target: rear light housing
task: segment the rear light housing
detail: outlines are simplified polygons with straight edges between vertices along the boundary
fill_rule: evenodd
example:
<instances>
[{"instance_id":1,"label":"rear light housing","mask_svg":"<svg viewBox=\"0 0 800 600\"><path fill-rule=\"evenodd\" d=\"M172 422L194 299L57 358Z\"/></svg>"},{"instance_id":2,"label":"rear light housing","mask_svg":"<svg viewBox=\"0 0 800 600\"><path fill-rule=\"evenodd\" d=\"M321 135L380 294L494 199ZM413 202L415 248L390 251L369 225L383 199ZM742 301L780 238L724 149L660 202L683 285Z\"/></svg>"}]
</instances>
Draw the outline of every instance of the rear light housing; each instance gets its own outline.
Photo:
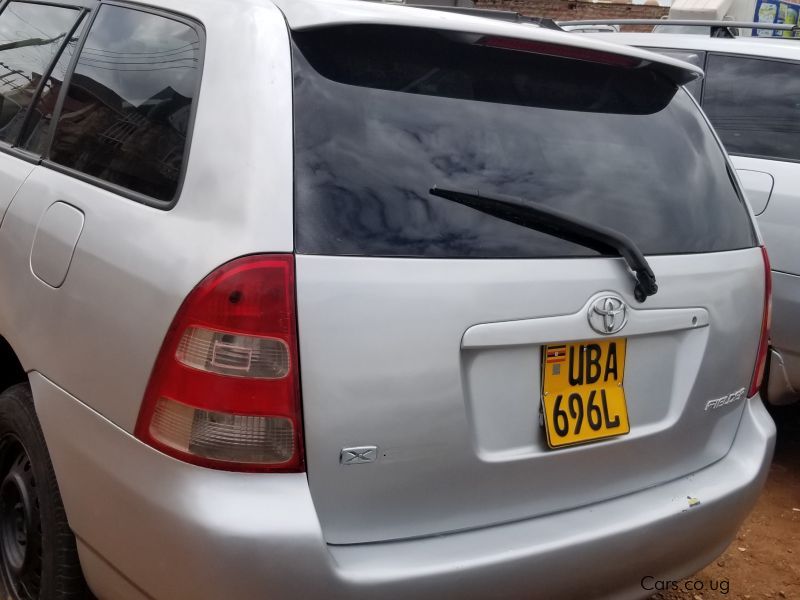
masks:
<instances>
[{"instance_id":1,"label":"rear light housing","mask_svg":"<svg viewBox=\"0 0 800 600\"><path fill-rule=\"evenodd\" d=\"M769 339L772 316L772 290L771 267L767 251L765 247L761 245L761 250L763 258L765 277L765 288L764 304L761 329L756 361L747 397L751 397L758 393L762 383L767 363L769 344Z\"/></svg>"},{"instance_id":2,"label":"rear light housing","mask_svg":"<svg viewBox=\"0 0 800 600\"><path fill-rule=\"evenodd\" d=\"M145 443L179 460L211 468L239 471L276 472L300 472L304 470L295 305L294 257L290 255L254 255L235 260L220 267L200 282L184 301L166 335L149 381L134 434Z\"/></svg>"}]
</instances>

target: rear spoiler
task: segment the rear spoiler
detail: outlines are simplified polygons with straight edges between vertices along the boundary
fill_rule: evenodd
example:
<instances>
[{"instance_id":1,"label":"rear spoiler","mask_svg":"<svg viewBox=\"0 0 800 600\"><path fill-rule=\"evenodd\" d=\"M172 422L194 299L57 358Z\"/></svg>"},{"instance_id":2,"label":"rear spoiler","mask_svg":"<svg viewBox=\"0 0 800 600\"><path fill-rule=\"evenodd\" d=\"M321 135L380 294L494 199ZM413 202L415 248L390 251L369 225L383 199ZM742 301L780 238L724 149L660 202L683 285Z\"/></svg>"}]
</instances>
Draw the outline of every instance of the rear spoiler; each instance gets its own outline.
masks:
<instances>
[{"instance_id":1,"label":"rear spoiler","mask_svg":"<svg viewBox=\"0 0 800 600\"><path fill-rule=\"evenodd\" d=\"M492 17L487 19L482 10L468 8L435 6L427 8L402 4L352 0L271 0L283 13L291 30L297 30L348 25L383 25L420 28L485 36L523 40L551 47L559 46L564 48L564 55L595 52L599 54L614 55L628 59L638 68L649 68L661 73L679 85L687 84L703 76L703 69L682 61L642 49L571 34L551 26L548 21L519 16L522 20Z\"/></svg>"}]
</instances>

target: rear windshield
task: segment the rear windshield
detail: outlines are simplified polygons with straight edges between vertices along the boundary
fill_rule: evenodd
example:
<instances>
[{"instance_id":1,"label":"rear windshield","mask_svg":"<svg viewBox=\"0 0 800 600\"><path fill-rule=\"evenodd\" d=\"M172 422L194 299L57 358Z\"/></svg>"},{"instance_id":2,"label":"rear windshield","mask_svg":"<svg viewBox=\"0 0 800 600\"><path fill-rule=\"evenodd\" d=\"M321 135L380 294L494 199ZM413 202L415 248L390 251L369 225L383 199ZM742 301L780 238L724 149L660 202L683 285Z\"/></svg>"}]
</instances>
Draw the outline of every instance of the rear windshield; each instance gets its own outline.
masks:
<instances>
[{"instance_id":1,"label":"rear windshield","mask_svg":"<svg viewBox=\"0 0 800 600\"><path fill-rule=\"evenodd\" d=\"M702 253L754 246L754 234L747 211L729 173L723 153L689 94L650 68L634 68L604 54L600 63L488 46L480 36L399 27L347 26L294 33L296 248L299 253L337 255L435 257L569 257L598 255L595 250L518 226L429 194L431 186L514 196L533 204L541 204L623 232L647 254Z\"/></svg>"}]
</instances>

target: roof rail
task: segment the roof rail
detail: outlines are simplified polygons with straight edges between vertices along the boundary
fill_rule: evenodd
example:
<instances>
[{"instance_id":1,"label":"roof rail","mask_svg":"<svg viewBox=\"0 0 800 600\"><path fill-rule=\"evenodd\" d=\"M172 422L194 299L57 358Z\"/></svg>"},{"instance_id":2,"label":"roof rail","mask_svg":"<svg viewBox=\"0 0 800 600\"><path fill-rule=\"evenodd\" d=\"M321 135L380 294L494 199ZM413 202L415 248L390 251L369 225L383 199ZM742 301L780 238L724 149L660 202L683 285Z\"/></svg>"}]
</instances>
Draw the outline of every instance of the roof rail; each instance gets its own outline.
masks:
<instances>
[{"instance_id":1,"label":"roof rail","mask_svg":"<svg viewBox=\"0 0 800 600\"><path fill-rule=\"evenodd\" d=\"M711 27L711 37L733 37L738 34L734 29L764 29L781 31L800 32L800 28L796 25L792 24L765 23L742 21L714 20L654 19L598 19L594 20L557 21L557 25L564 27L594 25L642 25L665 26L700 27Z\"/></svg>"}]
</instances>

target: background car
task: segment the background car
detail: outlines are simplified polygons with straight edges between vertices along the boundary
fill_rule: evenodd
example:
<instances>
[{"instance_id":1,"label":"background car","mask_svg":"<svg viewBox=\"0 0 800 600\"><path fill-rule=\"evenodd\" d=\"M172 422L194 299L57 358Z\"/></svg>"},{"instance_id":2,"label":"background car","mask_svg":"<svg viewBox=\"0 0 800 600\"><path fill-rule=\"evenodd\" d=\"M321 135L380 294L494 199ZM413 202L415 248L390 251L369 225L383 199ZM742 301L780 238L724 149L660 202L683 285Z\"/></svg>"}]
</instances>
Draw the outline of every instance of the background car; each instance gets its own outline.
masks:
<instances>
[{"instance_id":1,"label":"background car","mask_svg":"<svg viewBox=\"0 0 800 600\"><path fill-rule=\"evenodd\" d=\"M773 320L768 378L765 387L765 399L774 404L786 404L800 400L800 186L800 147L797 143L800 125L800 42L792 39L748 37L724 38L676 33L598 33L600 39L647 48L695 64L705 70L705 77L686 86L704 109L730 155L749 200L770 254L773 291Z\"/></svg>"}]
</instances>

